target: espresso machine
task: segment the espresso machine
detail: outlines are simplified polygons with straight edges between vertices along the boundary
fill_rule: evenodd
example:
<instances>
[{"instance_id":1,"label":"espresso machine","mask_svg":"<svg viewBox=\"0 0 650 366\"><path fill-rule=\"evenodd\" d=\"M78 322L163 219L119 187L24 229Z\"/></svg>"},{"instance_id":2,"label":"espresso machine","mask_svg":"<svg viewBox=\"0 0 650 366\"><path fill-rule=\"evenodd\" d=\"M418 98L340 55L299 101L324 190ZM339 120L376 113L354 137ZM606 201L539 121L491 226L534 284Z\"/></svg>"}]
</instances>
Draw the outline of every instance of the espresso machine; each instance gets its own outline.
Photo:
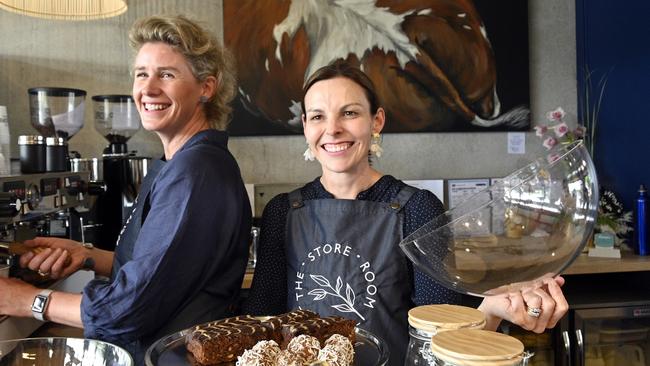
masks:
<instances>
[{"instance_id":1,"label":"espresso machine","mask_svg":"<svg viewBox=\"0 0 650 366\"><path fill-rule=\"evenodd\" d=\"M24 252L20 242L39 236L66 238L82 242L83 229L79 215L85 208L88 197L88 172L53 172L48 173L10 175L0 177L0 263L7 268L2 275L20 279L38 287L79 293L94 276L93 271L79 271L64 279L55 280L46 274L19 267L19 255ZM9 317L0 315L0 339L27 338L44 323L32 318Z\"/></svg>"},{"instance_id":2,"label":"espresso machine","mask_svg":"<svg viewBox=\"0 0 650 366\"><path fill-rule=\"evenodd\" d=\"M95 210L97 215L96 219L99 226L95 244L102 249L113 250L122 227L132 207L138 192L140 184L149 169L150 158L137 156L136 151L128 151L127 142L140 128L141 122L132 97L128 95L96 95L92 97L94 105L94 120L96 130L108 140L109 144L104 150L102 157L103 177L106 188L106 193L98 197Z\"/></svg>"}]
</instances>

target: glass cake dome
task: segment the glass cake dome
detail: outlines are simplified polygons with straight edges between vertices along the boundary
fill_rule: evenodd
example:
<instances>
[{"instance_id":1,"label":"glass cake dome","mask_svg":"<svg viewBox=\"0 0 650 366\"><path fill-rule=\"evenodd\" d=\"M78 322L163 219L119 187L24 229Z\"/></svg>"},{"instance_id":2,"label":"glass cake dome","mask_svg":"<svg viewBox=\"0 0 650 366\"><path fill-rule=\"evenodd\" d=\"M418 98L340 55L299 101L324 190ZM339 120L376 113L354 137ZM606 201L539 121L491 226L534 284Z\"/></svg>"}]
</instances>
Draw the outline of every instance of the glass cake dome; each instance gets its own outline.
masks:
<instances>
[{"instance_id":1,"label":"glass cake dome","mask_svg":"<svg viewBox=\"0 0 650 366\"><path fill-rule=\"evenodd\" d=\"M537 160L467 199L423 226L403 240L400 244L401 248L417 268L452 290L476 296L493 295L515 290L561 273L579 255L591 234L595 225L599 198L597 178L593 163L581 140L571 144L560 146L546 157Z\"/></svg>"}]
</instances>

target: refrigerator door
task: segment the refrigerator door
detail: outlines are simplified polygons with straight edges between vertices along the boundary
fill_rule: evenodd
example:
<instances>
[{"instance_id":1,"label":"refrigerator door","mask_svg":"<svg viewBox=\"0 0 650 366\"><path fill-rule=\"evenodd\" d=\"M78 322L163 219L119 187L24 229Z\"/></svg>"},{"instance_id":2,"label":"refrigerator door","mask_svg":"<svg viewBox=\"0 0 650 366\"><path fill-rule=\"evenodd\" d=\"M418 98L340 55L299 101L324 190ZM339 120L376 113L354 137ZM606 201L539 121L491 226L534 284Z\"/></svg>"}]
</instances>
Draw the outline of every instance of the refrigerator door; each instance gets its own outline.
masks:
<instances>
[{"instance_id":1,"label":"refrigerator door","mask_svg":"<svg viewBox=\"0 0 650 366\"><path fill-rule=\"evenodd\" d=\"M574 310L575 356L576 365L593 366L607 366L622 365L637 366L650 365L650 304L645 305L615 307L609 308L598 308Z\"/></svg>"}]
</instances>

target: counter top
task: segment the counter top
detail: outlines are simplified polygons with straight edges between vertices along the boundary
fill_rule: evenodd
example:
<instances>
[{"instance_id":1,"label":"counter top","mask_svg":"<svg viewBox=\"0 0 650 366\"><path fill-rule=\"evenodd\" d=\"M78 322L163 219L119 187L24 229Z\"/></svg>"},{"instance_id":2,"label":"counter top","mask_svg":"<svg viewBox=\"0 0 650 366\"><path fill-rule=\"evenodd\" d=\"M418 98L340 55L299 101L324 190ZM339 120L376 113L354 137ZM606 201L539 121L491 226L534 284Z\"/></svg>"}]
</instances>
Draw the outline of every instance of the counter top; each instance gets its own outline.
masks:
<instances>
[{"instance_id":1,"label":"counter top","mask_svg":"<svg viewBox=\"0 0 650 366\"><path fill-rule=\"evenodd\" d=\"M570 267L561 274L565 275L589 274L606 273L616 273L627 272L650 271L650 256L637 256L630 252L623 251L620 258L609 258L589 257L585 254L580 255L570 266Z\"/></svg>"},{"instance_id":2,"label":"counter top","mask_svg":"<svg viewBox=\"0 0 650 366\"><path fill-rule=\"evenodd\" d=\"M602 273L618 273L629 272L650 271L650 256L637 256L630 252L621 252L621 258L610 258L588 257L586 253L580 255L561 275L597 274ZM246 289L250 288L253 279L254 269L249 268L246 272L242 284L242 288Z\"/></svg>"}]
</instances>

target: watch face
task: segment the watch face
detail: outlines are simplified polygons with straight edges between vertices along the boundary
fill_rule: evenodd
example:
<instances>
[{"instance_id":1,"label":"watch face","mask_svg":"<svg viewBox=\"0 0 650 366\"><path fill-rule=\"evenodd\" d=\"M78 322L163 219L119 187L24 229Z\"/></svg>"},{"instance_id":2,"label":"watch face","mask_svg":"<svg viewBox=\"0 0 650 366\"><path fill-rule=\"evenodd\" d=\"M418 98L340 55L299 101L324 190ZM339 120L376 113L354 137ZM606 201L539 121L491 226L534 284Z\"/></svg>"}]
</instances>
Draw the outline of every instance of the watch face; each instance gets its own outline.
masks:
<instances>
[{"instance_id":1,"label":"watch face","mask_svg":"<svg viewBox=\"0 0 650 366\"><path fill-rule=\"evenodd\" d=\"M47 296L37 295L34 300L34 301L32 305L32 311L42 313L44 310L45 305L47 301Z\"/></svg>"}]
</instances>

